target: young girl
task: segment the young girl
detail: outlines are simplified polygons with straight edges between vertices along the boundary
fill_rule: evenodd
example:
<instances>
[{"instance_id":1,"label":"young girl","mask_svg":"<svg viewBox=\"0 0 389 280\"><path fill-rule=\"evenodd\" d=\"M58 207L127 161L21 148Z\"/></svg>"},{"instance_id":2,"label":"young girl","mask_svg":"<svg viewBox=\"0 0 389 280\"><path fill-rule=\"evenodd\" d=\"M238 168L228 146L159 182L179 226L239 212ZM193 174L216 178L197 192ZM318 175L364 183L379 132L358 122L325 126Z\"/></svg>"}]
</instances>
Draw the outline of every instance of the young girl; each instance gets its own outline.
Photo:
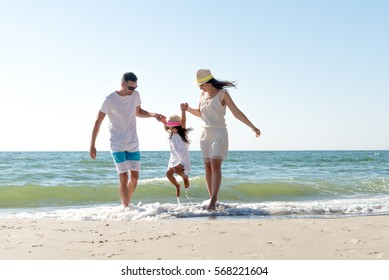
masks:
<instances>
[{"instance_id":1,"label":"young girl","mask_svg":"<svg viewBox=\"0 0 389 280\"><path fill-rule=\"evenodd\" d=\"M167 122L165 120L165 130L169 133L170 153L170 157L168 165L168 169L166 173L166 176L169 180L176 188L176 194L177 200L180 196L180 186L173 174L177 174L183 178L185 188L189 188L190 185L188 175L190 169L189 146L190 142L186 134L193 129L186 129L186 113L183 109L181 118L177 115L171 116Z\"/></svg>"}]
</instances>

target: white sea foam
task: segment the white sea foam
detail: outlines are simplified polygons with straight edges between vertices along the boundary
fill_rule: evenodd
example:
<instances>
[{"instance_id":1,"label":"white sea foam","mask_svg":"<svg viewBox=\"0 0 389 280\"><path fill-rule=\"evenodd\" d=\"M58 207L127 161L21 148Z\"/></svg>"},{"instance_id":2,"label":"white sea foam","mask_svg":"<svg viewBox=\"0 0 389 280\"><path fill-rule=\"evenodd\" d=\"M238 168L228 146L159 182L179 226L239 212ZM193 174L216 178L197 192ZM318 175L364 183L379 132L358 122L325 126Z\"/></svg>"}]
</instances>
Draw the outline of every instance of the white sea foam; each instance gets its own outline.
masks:
<instances>
[{"instance_id":1,"label":"white sea foam","mask_svg":"<svg viewBox=\"0 0 389 280\"><path fill-rule=\"evenodd\" d=\"M0 218L14 218L21 219L25 218L36 219L51 219L62 220L107 221L111 220L124 221L145 221L182 218L226 217L247 218L258 217L256 218L276 217L285 218L308 217L343 216L348 215L376 215L389 214L389 196L384 198L356 199L332 200L292 202L239 203L219 203L216 211L206 211L207 201L195 204L189 203L171 204L173 203L156 203L132 205L126 209L121 206L112 205L80 208L35 210L26 212L10 212L1 214Z\"/></svg>"}]
</instances>

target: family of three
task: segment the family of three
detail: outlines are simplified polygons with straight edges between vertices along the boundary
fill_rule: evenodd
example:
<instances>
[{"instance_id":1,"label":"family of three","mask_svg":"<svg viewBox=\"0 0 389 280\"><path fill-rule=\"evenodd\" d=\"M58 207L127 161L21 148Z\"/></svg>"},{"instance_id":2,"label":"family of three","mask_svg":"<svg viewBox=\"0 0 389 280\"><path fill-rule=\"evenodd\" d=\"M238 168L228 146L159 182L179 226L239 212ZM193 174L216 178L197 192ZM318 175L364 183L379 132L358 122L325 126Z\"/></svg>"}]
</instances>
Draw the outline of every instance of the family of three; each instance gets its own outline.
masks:
<instances>
[{"instance_id":1,"label":"family of three","mask_svg":"<svg viewBox=\"0 0 389 280\"><path fill-rule=\"evenodd\" d=\"M145 118L154 118L158 121L163 123L166 130L169 134L170 150L171 152L166 175L169 180L176 188L176 196L180 197L180 185L174 177L175 173L182 177L186 189L190 186L188 175L190 168L188 133L191 129L186 127L186 111L202 119L202 130L200 140L200 147L205 169L206 183L210 197L208 210L215 210L222 179L222 173L221 168L223 160L227 157L228 147L228 134L225 121L226 108L228 108L236 118L245 124L259 137L261 133L259 129L255 127L240 109L236 106L226 88L236 86L234 82L215 79L210 70L206 69L196 71L196 83L201 92L198 106L194 108L185 103L180 104L181 110L181 116L173 115L167 121L164 115L150 112L142 108L140 94L136 89L138 80L137 76L131 72L125 73L122 77L120 89L113 92L106 97L99 111L93 128L90 147L90 156L95 160L97 152L95 143L102 123L107 114L109 120L110 142L111 152L119 179L119 193L123 207L128 207L138 182L141 158L136 126L136 117Z\"/></svg>"}]
</instances>

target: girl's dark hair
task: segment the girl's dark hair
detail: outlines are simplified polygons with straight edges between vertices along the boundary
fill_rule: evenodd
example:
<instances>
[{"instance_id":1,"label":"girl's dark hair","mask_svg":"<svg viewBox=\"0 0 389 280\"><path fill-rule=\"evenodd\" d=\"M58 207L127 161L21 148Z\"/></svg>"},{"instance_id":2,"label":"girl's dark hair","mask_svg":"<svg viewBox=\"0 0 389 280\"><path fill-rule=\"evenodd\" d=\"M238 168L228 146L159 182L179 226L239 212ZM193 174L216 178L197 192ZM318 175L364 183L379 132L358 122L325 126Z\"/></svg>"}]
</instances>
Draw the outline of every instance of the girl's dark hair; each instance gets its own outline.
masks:
<instances>
[{"instance_id":1,"label":"girl's dark hair","mask_svg":"<svg viewBox=\"0 0 389 280\"><path fill-rule=\"evenodd\" d=\"M222 89L228 87L232 87L236 88L236 82L222 81L217 80L213 78L212 79L207 82L207 83L211 83L213 87L217 88L218 89Z\"/></svg>"},{"instance_id":2,"label":"girl's dark hair","mask_svg":"<svg viewBox=\"0 0 389 280\"><path fill-rule=\"evenodd\" d=\"M174 128L178 129L177 130L177 132L181 138L184 142L190 144L190 141L187 136L187 133L193 130L192 128L185 129L181 126L175 126ZM174 132L170 132L169 137L170 138L172 137L173 133Z\"/></svg>"}]
</instances>

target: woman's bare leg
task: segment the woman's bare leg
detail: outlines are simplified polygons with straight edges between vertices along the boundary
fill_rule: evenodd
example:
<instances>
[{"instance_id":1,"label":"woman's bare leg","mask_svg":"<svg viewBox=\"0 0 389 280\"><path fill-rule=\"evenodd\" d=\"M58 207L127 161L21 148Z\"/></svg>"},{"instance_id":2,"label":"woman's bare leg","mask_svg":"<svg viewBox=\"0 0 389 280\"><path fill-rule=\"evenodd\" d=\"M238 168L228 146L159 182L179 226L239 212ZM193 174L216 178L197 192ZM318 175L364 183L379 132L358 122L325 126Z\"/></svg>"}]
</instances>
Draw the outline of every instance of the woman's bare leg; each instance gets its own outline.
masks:
<instances>
[{"instance_id":1,"label":"woman's bare leg","mask_svg":"<svg viewBox=\"0 0 389 280\"><path fill-rule=\"evenodd\" d=\"M210 198L212 198L212 173L211 162L209 161L204 161L205 173L206 179L206 183Z\"/></svg>"},{"instance_id":2,"label":"woman's bare leg","mask_svg":"<svg viewBox=\"0 0 389 280\"><path fill-rule=\"evenodd\" d=\"M216 208L216 204L221 184L222 178L221 166L222 164L222 159L211 159L211 164L210 162L211 168L211 175L212 173L211 180L211 187L212 185L211 192L211 198L210 203L208 207L208 210L215 210Z\"/></svg>"}]
</instances>

